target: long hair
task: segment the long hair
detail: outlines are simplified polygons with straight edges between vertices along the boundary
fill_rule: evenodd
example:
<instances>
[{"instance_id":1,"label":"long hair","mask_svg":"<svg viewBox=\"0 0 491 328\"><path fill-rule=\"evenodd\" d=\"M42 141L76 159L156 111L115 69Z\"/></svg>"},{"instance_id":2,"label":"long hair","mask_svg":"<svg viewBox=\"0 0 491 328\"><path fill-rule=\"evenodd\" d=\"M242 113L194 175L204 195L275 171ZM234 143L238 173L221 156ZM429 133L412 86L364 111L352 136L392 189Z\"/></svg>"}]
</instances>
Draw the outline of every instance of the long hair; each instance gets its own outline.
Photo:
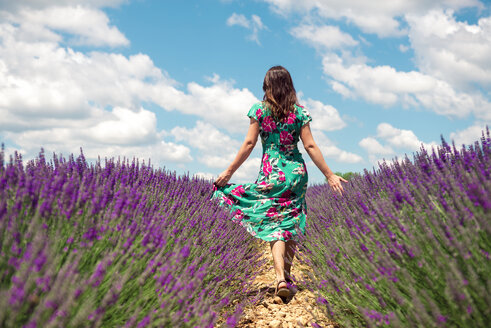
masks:
<instances>
[{"instance_id":1,"label":"long hair","mask_svg":"<svg viewBox=\"0 0 491 328\"><path fill-rule=\"evenodd\" d=\"M297 98L295 88L294 88L292 79L288 71L283 66L274 66L269 69L266 74L264 79L263 86L264 95L263 99L267 107L271 110L273 119L277 121L281 121L287 117L290 113L294 111L294 104L297 104Z\"/></svg>"}]
</instances>

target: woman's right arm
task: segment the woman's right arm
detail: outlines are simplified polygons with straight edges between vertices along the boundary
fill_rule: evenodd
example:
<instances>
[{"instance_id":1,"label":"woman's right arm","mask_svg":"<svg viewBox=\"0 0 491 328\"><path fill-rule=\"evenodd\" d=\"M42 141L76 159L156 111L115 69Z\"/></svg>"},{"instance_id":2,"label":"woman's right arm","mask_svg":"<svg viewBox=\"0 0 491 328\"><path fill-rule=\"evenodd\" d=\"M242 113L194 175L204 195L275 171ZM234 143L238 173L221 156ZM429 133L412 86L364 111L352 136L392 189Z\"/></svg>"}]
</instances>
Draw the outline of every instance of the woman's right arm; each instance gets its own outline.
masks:
<instances>
[{"instance_id":1,"label":"woman's right arm","mask_svg":"<svg viewBox=\"0 0 491 328\"><path fill-rule=\"evenodd\" d=\"M300 137L303 143L305 149L314 163L325 176L330 186L337 192L342 193L343 189L341 182L348 182L345 179L334 174L330 169L324 159L321 151L315 142L312 135L310 128L310 124L308 123L301 127Z\"/></svg>"},{"instance_id":2,"label":"woman's right arm","mask_svg":"<svg viewBox=\"0 0 491 328\"><path fill-rule=\"evenodd\" d=\"M259 133L259 124L257 120L253 118L250 118L250 123L248 131L244 141L237 154L233 161L226 170L221 173L215 181L214 184L220 187L225 186L234 173L242 164L248 157L256 145Z\"/></svg>"}]
</instances>

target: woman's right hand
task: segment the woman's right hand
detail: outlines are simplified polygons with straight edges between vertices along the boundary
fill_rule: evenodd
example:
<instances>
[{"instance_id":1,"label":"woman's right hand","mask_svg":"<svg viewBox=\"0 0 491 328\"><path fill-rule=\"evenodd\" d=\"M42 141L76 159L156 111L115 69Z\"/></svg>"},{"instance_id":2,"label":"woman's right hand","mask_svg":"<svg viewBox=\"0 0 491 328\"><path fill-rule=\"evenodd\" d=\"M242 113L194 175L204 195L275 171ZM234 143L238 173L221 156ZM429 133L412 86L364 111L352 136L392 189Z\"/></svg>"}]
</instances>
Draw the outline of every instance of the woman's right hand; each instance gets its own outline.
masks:
<instances>
[{"instance_id":1,"label":"woman's right hand","mask_svg":"<svg viewBox=\"0 0 491 328\"><path fill-rule=\"evenodd\" d=\"M340 194L342 194L344 190L342 185L341 182L345 183L349 182L347 180L337 175L333 174L331 174L328 178L327 176L327 180L332 189Z\"/></svg>"},{"instance_id":2,"label":"woman's right hand","mask_svg":"<svg viewBox=\"0 0 491 328\"><path fill-rule=\"evenodd\" d=\"M218 187L222 187L225 186L232 176L232 173L228 170L223 171L214 182L214 185Z\"/></svg>"}]
</instances>

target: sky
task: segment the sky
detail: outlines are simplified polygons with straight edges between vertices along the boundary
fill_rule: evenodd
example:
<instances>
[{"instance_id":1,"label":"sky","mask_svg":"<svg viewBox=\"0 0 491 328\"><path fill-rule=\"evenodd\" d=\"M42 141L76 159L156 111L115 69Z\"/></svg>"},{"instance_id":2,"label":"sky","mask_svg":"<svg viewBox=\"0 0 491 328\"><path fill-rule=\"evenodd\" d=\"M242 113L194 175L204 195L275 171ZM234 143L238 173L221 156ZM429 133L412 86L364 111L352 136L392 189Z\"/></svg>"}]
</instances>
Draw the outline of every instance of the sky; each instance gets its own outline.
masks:
<instances>
[{"instance_id":1,"label":"sky","mask_svg":"<svg viewBox=\"0 0 491 328\"><path fill-rule=\"evenodd\" d=\"M227 168L235 156L246 134L249 122L246 115L251 106L263 98L262 83L266 72L271 66L282 65L291 73L300 103L312 114L312 133L330 168L338 172L361 172L374 169L379 161L410 157L423 146L428 149L441 143L441 136L459 145L474 143L491 120L491 2L482 0L341 0L262 0L251 1L229 0L184 1L154 0L0 0L0 143L4 143L7 155L17 151L27 160L35 158L43 147L46 154L79 155L81 147L88 161L107 158L134 158L164 169L211 179ZM259 141L252 154L233 176L230 182L254 182L258 174L262 149ZM324 178L300 145L312 183L322 183Z\"/></svg>"}]
</instances>

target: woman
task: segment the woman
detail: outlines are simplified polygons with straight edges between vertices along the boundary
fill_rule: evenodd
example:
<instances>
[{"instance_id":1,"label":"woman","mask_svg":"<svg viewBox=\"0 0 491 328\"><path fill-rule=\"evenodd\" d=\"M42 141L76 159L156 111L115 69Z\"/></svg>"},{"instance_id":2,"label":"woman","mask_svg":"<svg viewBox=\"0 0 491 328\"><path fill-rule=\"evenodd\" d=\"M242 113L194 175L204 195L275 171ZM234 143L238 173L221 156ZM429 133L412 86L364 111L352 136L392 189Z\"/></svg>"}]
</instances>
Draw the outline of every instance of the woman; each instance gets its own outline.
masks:
<instances>
[{"instance_id":1,"label":"woman","mask_svg":"<svg viewBox=\"0 0 491 328\"><path fill-rule=\"evenodd\" d=\"M320 150L313 139L309 124L311 117L307 110L297 104L296 92L289 72L281 66L274 66L267 71L263 84L264 97L262 102L254 104L247 114L250 118L250 125L244 142L235 158L228 168L218 176L214 183L215 187L213 197L218 198L222 204L229 206L234 213L233 221L238 223L254 236L270 243L277 280L275 294L286 298L290 293L287 282L291 284L290 271L299 233L305 234L306 211L305 196L307 187L308 177L304 161L296 143L301 139L307 152L315 164L326 177L329 184L336 191L342 193L343 189L341 182L348 181L332 173L325 161ZM255 146L259 134L261 137L263 152L261 168L256 182L247 184L227 184L233 174L247 158Z\"/></svg>"}]
</instances>

